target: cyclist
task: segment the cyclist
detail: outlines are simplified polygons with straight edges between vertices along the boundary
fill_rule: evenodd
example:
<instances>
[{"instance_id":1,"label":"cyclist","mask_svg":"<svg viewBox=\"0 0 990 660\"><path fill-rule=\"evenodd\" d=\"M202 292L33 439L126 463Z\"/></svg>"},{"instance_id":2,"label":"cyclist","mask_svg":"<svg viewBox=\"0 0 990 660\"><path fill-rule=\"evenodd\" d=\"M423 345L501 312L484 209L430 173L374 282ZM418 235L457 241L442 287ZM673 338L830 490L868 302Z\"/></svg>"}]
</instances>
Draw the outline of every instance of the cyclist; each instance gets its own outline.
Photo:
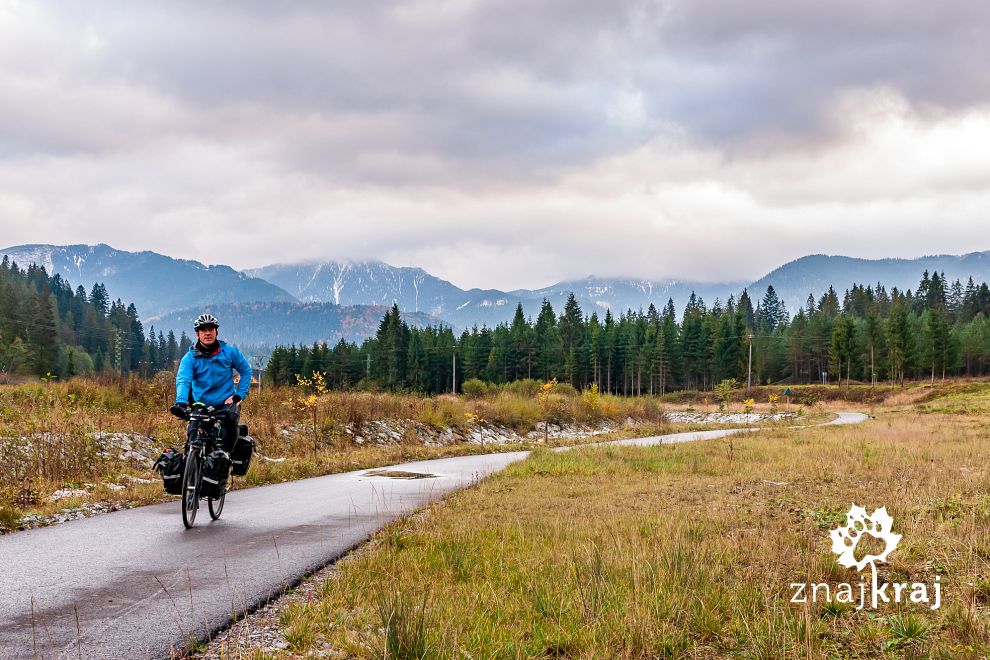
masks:
<instances>
[{"instance_id":1,"label":"cyclist","mask_svg":"<svg viewBox=\"0 0 990 660\"><path fill-rule=\"evenodd\" d=\"M249 392L252 370L244 355L235 347L217 338L219 321L207 312L194 319L194 328L198 340L181 359L176 377L176 405L189 409L191 392L193 401L217 408L228 407L228 418L222 425L223 448L229 455L237 438L241 402L246 398ZM234 370L241 376L236 388L233 379Z\"/></svg>"}]
</instances>

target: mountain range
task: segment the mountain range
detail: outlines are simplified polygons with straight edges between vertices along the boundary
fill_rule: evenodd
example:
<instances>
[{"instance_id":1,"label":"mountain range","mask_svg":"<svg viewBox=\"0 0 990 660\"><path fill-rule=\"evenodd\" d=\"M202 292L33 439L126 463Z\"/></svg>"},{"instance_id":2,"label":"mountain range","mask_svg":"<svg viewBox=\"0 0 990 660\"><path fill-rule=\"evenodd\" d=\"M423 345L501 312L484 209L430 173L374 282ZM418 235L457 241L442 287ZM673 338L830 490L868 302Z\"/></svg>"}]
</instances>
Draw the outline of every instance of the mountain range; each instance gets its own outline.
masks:
<instances>
[{"instance_id":1,"label":"mountain range","mask_svg":"<svg viewBox=\"0 0 990 660\"><path fill-rule=\"evenodd\" d=\"M0 256L5 255L23 267L33 264L44 266L49 275L59 274L75 287L81 285L88 291L99 281L106 286L111 298L135 304L142 317L152 316L183 308L221 303L265 301L280 302L296 302L295 298L280 288L264 280L248 276L225 265L208 266L196 261L177 259L150 251L130 252L115 249L107 245L67 245L63 246L34 244L17 246L0 251Z\"/></svg>"},{"instance_id":2,"label":"mountain range","mask_svg":"<svg viewBox=\"0 0 990 660\"><path fill-rule=\"evenodd\" d=\"M222 338L238 345L259 348L293 344L300 345L323 341L333 344L341 338L359 342L374 335L389 307L374 305L341 305L313 302L302 303L272 302L226 303L210 305L208 310L220 319L222 326ZM191 323L203 309L191 308L144 319L144 326L153 326L156 332L160 329L166 332L170 329L178 334L182 329L191 335ZM402 318L408 325L419 327L441 324L439 319L418 312L402 312Z\"/></svg>"},{"instance_id":3,"label":"mountain range","mask_svg":"<svg viewBox=\"0 0 990 660\"><path fill-rule=\"evenodd\" d=\"M50 274L58 273L74 286L102 282L112 297L135 303L146 326L153 324L157 330L188 330L192 319L206 308L223 319L229 338L257 345L325 340L333 342L342 337L355 342L374 334L386 307L396 303L409 323L416 325L444 323L458 329L509 322L519 303L527 316L535 317L546 298L559 314L568 295L573 293L586 314L646 309L652 303L659 309L671 298L679 315L692 291L710 304L747 290L756 304L771 284L793 315L811 293L817 298L832 285L841 294L854 283L875 284L914 290L924 271L945 273L948 279L990 281L990 252L876 260L812 254L780 266L754 282L741 281L712 283L589 277L534 290L463 289L420 268L395 267L380 261L333 261L270 265L240 272L223 265L208 266L195 261L176 259L153 252L127 252L102 245L21 245L0 250L23 268L32 263L43 265Z\"/></svg>"},{"instance_id":4,"label":"mountain range","mask_svg":"<svg viewBox=\"0 0 990 660\"><path fill-rule=\"evenodd\" d=\"M456 328L486 325L491 326L511 320L517 304L522 304L526 315L536 317L545 298L559 311L571 292L586 312L611 310L616 314L629 310L645 309L652 303L661 308L669 298L686 301L692 290L710 300L720 296L724 301L731 292L739 293L746 282L710 284L696 282L660 281L589 277L583 280L565 281L543 289L503 291L491 289L462 289L419 268L395 267L380 261L371 260L358 262L315 262L292 264L277 264L245 271L248 275L274 283L304 302L326 302L345 305L379 304L390 305L395 302L401 310L426 313Z\"/></svg>"}]
</instances>

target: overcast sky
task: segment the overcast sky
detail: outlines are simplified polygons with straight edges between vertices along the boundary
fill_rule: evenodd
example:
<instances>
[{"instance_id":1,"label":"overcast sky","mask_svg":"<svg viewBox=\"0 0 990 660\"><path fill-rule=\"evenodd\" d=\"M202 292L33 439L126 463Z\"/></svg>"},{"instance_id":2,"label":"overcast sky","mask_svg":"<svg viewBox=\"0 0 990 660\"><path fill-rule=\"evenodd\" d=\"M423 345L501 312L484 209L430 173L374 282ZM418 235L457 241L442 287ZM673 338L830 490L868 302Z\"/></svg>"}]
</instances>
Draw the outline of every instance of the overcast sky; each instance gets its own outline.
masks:
<instances>
[{"instance_id":1,"label":"overcast sky","mask_svg":"<svg viewBox=\"0 0 990 660\"><path fill-rule=\"evenodd\" d=\"M48 2L0 0L0 247L26 243L98 243L244 268L307 259L375 259L422 267L463 287L532 288L587 274L701 280L754 279L786 261L815 252L875 257L990 250L990 3L979 1L679 1L571 0L283 2Z\"/></svg>"}]
</instances>

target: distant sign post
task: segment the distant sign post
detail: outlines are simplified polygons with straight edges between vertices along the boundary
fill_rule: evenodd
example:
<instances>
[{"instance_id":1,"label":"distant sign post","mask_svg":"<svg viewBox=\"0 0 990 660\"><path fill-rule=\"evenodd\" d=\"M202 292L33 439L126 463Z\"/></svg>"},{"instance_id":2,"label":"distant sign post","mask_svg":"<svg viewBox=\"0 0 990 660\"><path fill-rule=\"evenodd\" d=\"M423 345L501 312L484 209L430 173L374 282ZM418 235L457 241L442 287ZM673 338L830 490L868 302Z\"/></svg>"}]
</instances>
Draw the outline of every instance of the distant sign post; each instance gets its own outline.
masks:
<instances>
[{"instance_id":1,"label":"distant sign post","mask_svg":"<svg viewBox=\"0 0 990 660\"><path fill-rule=\"evenodd\" d=\"M253 371L257 372L258 386L258 391L262 391L263 377L264 370L270 358L270 355L252 355L252 362L251 366Z\"/></svg>"}]
</instances>

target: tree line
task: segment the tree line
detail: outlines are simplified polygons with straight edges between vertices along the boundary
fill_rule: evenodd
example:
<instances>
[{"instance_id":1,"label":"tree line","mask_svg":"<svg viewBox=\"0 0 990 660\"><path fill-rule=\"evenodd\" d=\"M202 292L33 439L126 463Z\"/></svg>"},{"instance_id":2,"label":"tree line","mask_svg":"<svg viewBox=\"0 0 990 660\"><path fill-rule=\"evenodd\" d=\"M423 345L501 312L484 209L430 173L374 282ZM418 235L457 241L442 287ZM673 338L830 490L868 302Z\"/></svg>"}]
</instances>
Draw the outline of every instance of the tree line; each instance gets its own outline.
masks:
<instances>
[{"instance_id":1,"label":"tree line","mask_svg":"<svg viewBox=\"0 0 990 660\"><path fill-rule=\"evenodd\" d=\"M582 389L596 383L600 391L626 395L655 394L684 389L710 389L726 378L757 384L827 382L903 383L905 379L938 378L955 375L983 376L990 372L990 290L986 284L948 282L944 274L925 272L915 290L855 284L840 297L833 287L816 299L812 294L792 317L771 285L755 304L748 291L708 305L693 293L678 321L672 299L659 311L652 303L647 310L585 315L572 293L559 315L546 299L535 321L525 317L520 304L511 323L466 330L457 337L449 327L409 327L394 304L382 320L375 336L358 345L342 340L335 345L279 346L272 353L265 377L275 384L290 384L319 370L333 389L376 388L434 393L457 391L465 380L476 379L498 384L524 379L558 380Z\"/></svg>"},{"instance_id":2,"label":"tree line","mask_svg":"<svg viewBox=\"0 0 990 660\"><path fill-rule=\"evenodd\" d=\"M177 339L172 331L166 335L151 328L146 334L134 305L110 299L103 284L96 282L88 293L82 285L74 288L58 274L49 276L44 267L33 264L23 270L5 255L0 265L0 373L64 377L97 372L153 374L160 371L173 369L176 360L192 343L184 333Z\"/></svg>"}]
</instances>

